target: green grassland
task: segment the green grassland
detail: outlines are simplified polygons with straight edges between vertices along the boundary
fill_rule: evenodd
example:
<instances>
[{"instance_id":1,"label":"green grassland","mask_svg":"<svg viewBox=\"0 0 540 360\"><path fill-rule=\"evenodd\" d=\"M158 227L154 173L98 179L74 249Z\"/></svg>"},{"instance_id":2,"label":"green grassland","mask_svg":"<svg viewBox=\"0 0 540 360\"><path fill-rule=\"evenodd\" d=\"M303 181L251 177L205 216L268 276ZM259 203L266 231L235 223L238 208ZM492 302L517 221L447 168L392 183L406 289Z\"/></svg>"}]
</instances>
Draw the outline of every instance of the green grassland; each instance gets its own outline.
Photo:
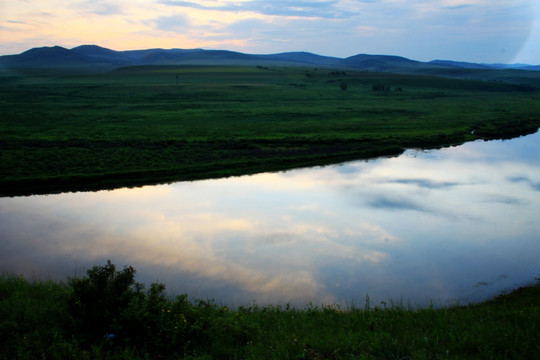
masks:
<instances>
[{"instance_id":1,"label":"green grassland","mask_svg":"<svg viewBox=\"0 0 540 360\"><path fill-rule=\"evenodd\" d=\"M478 139L509 138L534 132L540 127L540 91L525 85L423 76L334 70L330 69L215 66L143 66L121 68L105 74L79 74L53 70L22 70L0 73L0 196L106 188L247 174L399 154L406 148L436 148ZM372 90L375 84L382 84L381 91Z\"/></svg>"},{"instance_id":2,"label":"green grassland","mask_svg":"<svg viewBox=\"0 0 540 360\"><path fill-rule=\"evenodd\" d=\"M153 283L147 291L134 280L135 270L127 266L121 271L109 262L103 266L95 266L83 277L70 278L67 282L40 281L32 282L18 276L5 274L0 277L0 359L259 359L487 359L538 359L540 355L540 288L538 284L525 287L481 304L440 308L411 309L403 304L370 303L368 298L363 305L344 308L328 305L316 306L312 304L300 309L284 306L267 306L247 305L232 309L209 300L190 299L187 295L165 296L165 284Z\"/></svg>"}]
</instances>

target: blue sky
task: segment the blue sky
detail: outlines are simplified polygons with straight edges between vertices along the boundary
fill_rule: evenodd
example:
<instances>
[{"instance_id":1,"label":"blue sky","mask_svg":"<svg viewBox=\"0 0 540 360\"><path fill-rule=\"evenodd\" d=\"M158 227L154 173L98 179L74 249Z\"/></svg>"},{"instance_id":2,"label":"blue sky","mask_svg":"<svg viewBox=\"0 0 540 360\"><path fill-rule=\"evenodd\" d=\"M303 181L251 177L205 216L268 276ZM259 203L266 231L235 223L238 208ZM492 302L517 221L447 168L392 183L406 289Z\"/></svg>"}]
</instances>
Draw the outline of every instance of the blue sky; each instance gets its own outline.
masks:
<instances>
[{"instance_id":1,"label":"blue sky","mask_svg":"<svg viewBox=\"0 0 540 360\"><path fill-rule=\"evenodd\" d=\"M149 48L196 48L233 50L248 53L265 54L289 51L307 51L329 56L346 57L361 53L399 55L422 61L445 59L462 61L540 64L540 3L536 0L297 0L290 1L240 0L77 0L68 2L56 0L11 0L0 3L0 55L19 53L33 47L59 45L69 48L83 44L96 44L116 50L125 50Z\"/></svg>"}]
</instances>

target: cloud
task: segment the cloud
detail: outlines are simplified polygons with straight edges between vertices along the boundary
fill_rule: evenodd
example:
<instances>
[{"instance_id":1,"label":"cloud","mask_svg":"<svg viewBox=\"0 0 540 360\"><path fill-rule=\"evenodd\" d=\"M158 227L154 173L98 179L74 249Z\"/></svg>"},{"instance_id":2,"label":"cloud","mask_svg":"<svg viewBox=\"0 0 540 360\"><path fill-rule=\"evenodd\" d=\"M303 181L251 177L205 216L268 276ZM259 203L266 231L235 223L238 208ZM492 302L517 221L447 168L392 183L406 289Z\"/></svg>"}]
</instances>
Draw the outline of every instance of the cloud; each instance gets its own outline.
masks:
<instances>
[{"instance_id":1,"label":"cloud","mask_svg":"<svg viewBox=\"0 0 540 360\"><path fill-rule=\"evenodd\" d=\"M191 24L190 20L187 16L180 14L168 16L161 16L151 21L155 27L160 30L167 31L183 31L190 28Z\"/></svg>"},{"instance_id":2,"label":"cloud","mask_svg":"<svg viewBox=\"0 0 540 360\"><path fill-rule=\"evenodd\" d=\"M242 205L231 211L227 201L235 191L231 188L225 193L218 187L224 181L217 181L213 188L222 198L224 209L212 203L214 195L207 196L211 200L201 202L201 190L208 189L204 182L121 190L108 192L70 194L63 208L61 196L40 197L17 206L0 207L0 228L9 230L4 232L6 241L3 245L0 258L25 259L25 264L54 263L56 258L69 259L78 258L85 263L96 263L108 258L118 263L129 263L139 267L152 267L154 274L172 274L169 280L181 284L187 281L190 294L201 286L206 294L211 294L213 288L235 289L243 302L255 298L264 302L290 301L300 305L310 300L320 302L333 300L322 277L320 268L336 268L345 263L352 267L368 268L387 260L387 251L398 239L380 227L355 219L351 221L338 219L336 224L326 224L320 221L319 211L312 211L305 217L305 209L285 210L286 216L281 211L275 216L260 216L257 210L242 210ZM26 218L22 234L16 232L17 228L10 226L14 218ZM34 213L37 207L46 206L51 211ZM105 202L107 211L94 211ZM40 248L38 253L32 253L29 248ZM178 194L184 200L178 203ZM123 214L119 218L110 214Z\"/></svg>"},{"instance_id":3,"label":"cloud","mask_svg":"<svg viewBox=\"0 0 540 360\"><path fill-rule=\"evenodd\" d=\"M374 208L378 209L394 211L416 211L421 212L432 213L432 211L426 208L426 207L404 197L395 196L376 195L372 199L368 201L368 205Z\"/></svg>"},{"instance_id":4,"label":"cloud","mask_svg":"<svg viewBox=\"0 0 540 360\"><path fill-rule=\"evenodd\" d=\"M515 197L508 196L497 194L495 194L490 196L483 200L483 202L490 203L498 203L508 205L517 205L521 206L526 205L530 202L525 201L522 199Z\"/></svg>"},{"instance_id":5,"label":"cloud","mask_svg":"<svg viewBox=\"0 0 540 360\"><path fill-rule=\"evenodd\" d=\"M205 5L188 1L167 0L162 0L158 3L165 5L183 7L199 9L213 9L216 7L212 7Z\"/></svg>"},{"instance_id":6,"label":"cloud","mask_svg":"<svg viewBox=\"0 0 540 360\"><path fill-rule=\"evenodd\" d=\"M322 24L318 22L314 22L304 18L292 21L284 20L278 21L270 19L247 18L233 23L223 28L223 32L228 36L234 38L250 40L252 42L275 48L277 50L285 43L289 42L296 45L296 50L300 50L304 48L305 44L312 41L311 36ZM326 35L333 30L328 25L325 29Z\"/></svg>"},{"instance_id":7,"label":"cloud","mask_svg":"<svg viewBox=\"0 0 540 360\"><path fill-rule=\"evenodd\" d=\"M518 177L514 177L507 179L511 182L516 183L520 183L522 182L528 184L532 189L536 191L540 191L540 182L537 182L533 180L528 177L524 176L516 176Z\"/></svg>"},{"instance_id":8,"label":"cloud","mask_svg":"<svg viewBox=\"0 0 540 360\"><path fill-rule=\"evenodd\" d=\"M123 13L122 7L118 5L118 1L104 0L87 0L81 3L72 3L73 8L78 10L84 12L88 11L90 14L102 16L107 16L118 15Z\"/></svg>"},{"instance_id":9,"label":"cloud","mask_svg":"<svg viewBox=\"0 0 540 360\"><path fill-rule=\"evenodd\" d=\"M433 189L440 189L452 187L461 185L457 182L443 181L443 182L427 179L396 179L394 180L384 181L390 183L394 183L408 185L415 185L422 188Z\"/></svg>"},{"instance_id":10,"label":"cloud","mask_svg":"<svg viewBox=\"0 0 540 360\"><path fill-rule=\"evenodd\" d=\"M276 1L257 1L259 0L240 2L234 2L226 1L224 5L220 2L214 5L209 5L191 1L162 0L158 3L165 5L183 7L201 10L212 10L232 12L250 12L263 15L291 17L324 18L341 18L350 17L353 13L337 7L338 1L332 0L310 1L303 0L289 1L278 0Z\"/></svg>"}]
</instances>

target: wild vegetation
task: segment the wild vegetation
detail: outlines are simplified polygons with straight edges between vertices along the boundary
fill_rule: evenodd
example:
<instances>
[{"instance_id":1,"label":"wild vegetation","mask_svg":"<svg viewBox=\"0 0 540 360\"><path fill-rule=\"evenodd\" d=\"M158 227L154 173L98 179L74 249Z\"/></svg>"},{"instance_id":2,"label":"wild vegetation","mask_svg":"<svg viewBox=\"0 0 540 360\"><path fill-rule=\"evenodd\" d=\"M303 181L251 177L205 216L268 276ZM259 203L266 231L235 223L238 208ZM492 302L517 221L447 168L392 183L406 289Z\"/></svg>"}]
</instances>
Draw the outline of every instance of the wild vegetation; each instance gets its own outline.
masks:
<instances>
[{"instance_id":1,"label":"wild vegetation","mask_svg":"<svg viewBox=\"0 0 540 360\"><path fill-rule=\"evenodd\" d=\"M436 77L308 68L293 68L214 66L142 66L121 68L104 74L79 74L62 70L32 69L3 72L0 79L0 196L73 190L100 189L174 181L238 175L398 154L406 148L431 148L457 144L477 139L509 138L534 132L540 127L540 92L533 87L495 82L448 79Z\"/></svg>"},{"instance_id":2,"label":"wild vegetation","mask_svg":"<svg viewBox=\"0 0 540 360\"><path fill-rule=\"evenodd\" d=\"M18 276L5 274L0 277L0 359L282 359L534 359L540 357L540 288L539 284L523 288L481 304L447 308L408 309L401 304L371 304L367 298L364 307L315 306L311 304L301 309L284 306L265 306L249 305L232 309L209 300L190 299L187 295L166 296L164 284L153 283L148 290L135 281L135 270L127 265L121 271L109 262L88 270L86 276L70 278L65 282L42 281L32 282Z\"/></svg>"}]
</instances>

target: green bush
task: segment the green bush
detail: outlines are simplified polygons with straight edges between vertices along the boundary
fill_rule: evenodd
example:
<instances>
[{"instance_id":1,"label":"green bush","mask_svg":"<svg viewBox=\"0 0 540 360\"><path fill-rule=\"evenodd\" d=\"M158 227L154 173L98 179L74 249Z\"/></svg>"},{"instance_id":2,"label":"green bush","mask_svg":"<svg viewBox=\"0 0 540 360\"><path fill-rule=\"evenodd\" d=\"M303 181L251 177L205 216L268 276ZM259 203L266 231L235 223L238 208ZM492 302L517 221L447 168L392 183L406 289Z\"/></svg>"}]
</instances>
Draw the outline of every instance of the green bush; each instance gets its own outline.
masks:
<instances>
[{"instance_id":1,"label":"green bush","mask_svg":"<svg viewBox=\"0 0 540 360\"><path fill-rule=\"evenodd\" d=\"M165 285L160 283L152 283L149 290L145 293L143 285L135 281L135 268L126 265L120 272L109 260L105 266L95 266L87 272L87 276L80 278L72 278L68 281L72 291L69 301L69 310L72 321L72 330L85 350L97 345L103 351L103 346L120 349L133 349L138 352L165 355L166 354L182 354L187 351L194 338L202 339L202 334L196 330L197 326L206 331L209 320L194 312L194 308L185 294L170 300L165 294Z\"/></svg>"},{"instance_id":2,"label":"green bush","mask_svg":"<svg viewBox=\"0 0 540 360\"><path fill-rule=\"evenodd\" d=\"M121 271L117 271L115 266L109 260L105 266L95 266L87 272L87 276L83 278L74 277L69 280L69 285L72 289L72 295L69 302L69 308L73 321L74 331L89 343L93 343L98 339L107 338L123 331L122 321L124 311L128 308L130 304L142 296L142 285L134 281L135 269L127 266Z\"/></svg>"}]
</instances>

